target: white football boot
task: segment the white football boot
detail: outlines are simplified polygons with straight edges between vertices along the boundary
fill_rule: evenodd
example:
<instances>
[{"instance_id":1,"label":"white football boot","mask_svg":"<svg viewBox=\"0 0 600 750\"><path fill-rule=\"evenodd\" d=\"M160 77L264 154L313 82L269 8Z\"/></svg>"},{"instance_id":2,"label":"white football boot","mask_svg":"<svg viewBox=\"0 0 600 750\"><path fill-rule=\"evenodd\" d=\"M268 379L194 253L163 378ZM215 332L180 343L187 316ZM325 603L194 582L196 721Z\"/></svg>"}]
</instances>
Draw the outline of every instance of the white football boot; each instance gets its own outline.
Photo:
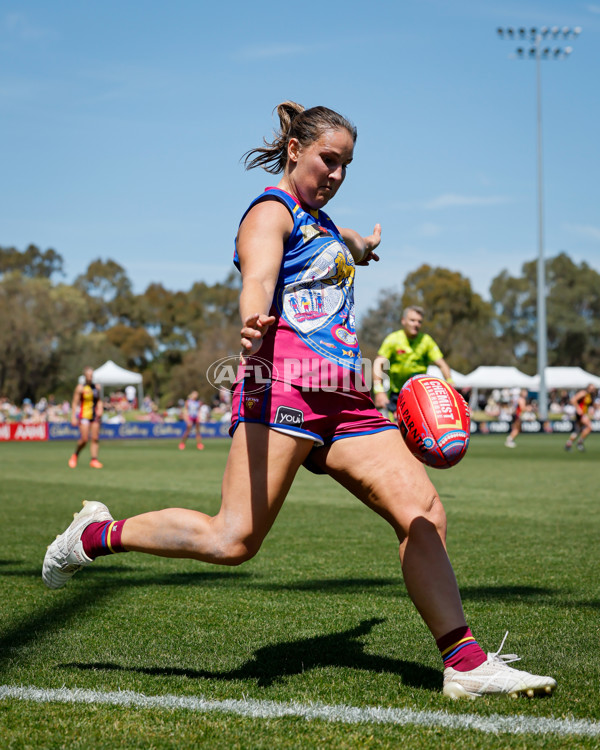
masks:
<instances>
[{"instance_id":1,"label":"white football boot","mask_svg":"<svg viewBox=\"0 0 600 750\"><path fill-rule=\"evenodd\" d=\"M44 560L42 574L43 581L50 589L58 589L65 585L72 576L84 566L94 561L85 554L81 540L82 533L87 526L94 522L110 521L114 520L104 503L83 501L83 509L74 515L74 519L64 533L57 536L56 540L49 545Z\"/></svg>"},{"instance_id":2,"label":"white football boot","mask_svg":"<svg viewBox=\"0 0 600 750\"><path fill-rule=\"evenodd\" d=\"M503 646L507 636L507 631L497 652L488 653L486 661L476 668L465 672L461 672L449 667L445 669L444 676L443 695L454 699L463 698L473 699L486 695L507 694L514 698L523 695L531 697L537 694L547 695L552 693L557 684L553 678L546 676L538 676L509 667L508 663L517 661L521 658L513 654L500 655Z\"/></svg>"}]
</instances>

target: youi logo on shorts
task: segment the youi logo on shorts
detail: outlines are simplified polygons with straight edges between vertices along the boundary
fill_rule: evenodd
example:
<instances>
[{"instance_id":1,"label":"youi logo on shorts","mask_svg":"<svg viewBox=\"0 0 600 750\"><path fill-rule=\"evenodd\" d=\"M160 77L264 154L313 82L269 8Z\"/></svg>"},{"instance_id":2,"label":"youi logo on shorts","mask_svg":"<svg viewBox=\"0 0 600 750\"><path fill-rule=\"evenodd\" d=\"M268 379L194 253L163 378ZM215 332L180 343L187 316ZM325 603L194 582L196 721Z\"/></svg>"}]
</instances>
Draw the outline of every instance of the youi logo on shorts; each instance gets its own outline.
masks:
<instances>
[{"instance_id":1,"label":"youi logo on shorts","mask_svg":"<svg viewBox=\"0 0 600 750\"><path fill-rule=\"evenodd\" d=\"M304 413L300 410L285 406L278 406L275 418L275 424L292 426L297 428L302 427L304 420Z\"/></svg>"}]
</instances>

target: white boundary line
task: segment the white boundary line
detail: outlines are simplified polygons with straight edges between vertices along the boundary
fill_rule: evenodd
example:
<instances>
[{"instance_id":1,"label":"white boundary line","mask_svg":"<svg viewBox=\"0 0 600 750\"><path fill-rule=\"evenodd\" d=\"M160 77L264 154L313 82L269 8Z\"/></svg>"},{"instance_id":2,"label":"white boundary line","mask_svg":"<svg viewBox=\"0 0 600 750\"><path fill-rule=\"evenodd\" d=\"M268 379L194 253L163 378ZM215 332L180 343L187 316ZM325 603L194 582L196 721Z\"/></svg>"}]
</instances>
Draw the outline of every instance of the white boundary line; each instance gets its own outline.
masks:
<instances>
[{"instance_id":1,"label":"white boundary line","mask_svg":"<svg viewBox=\"0 0 600 750\"><path fill-rule=\"evenodd\" d=\"M600 733L600 723L583 719L562 719L529 717L520 715L505 716L494 714L487 717L465 714L455 714L444 711L420 711L409 709L339 705L289 703L260 700L212 700L199 697L178 696L174 695L150 696L130 691L109 692L81 689L47 689L31 687L0 685L0 700L10 698L41 703L59 702L66 703L98 704L163 709L177 709L205 712L231 713L250 718L261 718L272 719L286 717L297 717L349 724L362 723L413 725L438 728L473 730L495 734L499 733L599 737Z\"/></svg>"}]
</instances>

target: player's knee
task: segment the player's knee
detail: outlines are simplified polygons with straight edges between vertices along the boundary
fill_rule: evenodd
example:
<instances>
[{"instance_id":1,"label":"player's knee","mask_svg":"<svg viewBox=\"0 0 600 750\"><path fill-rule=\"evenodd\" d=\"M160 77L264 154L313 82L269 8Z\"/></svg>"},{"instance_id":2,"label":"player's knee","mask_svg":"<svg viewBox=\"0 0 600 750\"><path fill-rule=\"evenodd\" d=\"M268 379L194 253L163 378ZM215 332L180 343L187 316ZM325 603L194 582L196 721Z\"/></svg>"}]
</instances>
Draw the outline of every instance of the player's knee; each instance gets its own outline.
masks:
<instances>
[{"instance_id":1,"label":"player's knee","mask_svg":"<svg viewBox=\"0 0 600 750\"><path fill-rule=\"evenodd\" d=\"M409 508L407 508L403 517L399 536L401 541L407 537L418 535L424 531L428 531L434 528L442 539L445 539L447 524L445 510L436 492L432 491L428 496L423 498L422 501Z\"/></svg>"},{"instance_id":2,"label":"player's knee","mask_svg":"<svg viewBox=\"0 0 600 750\"><path fill-rule=\"evenodd\" d=\"M238 566L251 559L258 553L261 545L261 541L250 536L249 538L232 541L223 546L221 551L223 564L231 566Z\"/></svg>"},{"instance_id":3,"label":"player's knee","mask_svg":"<svg viewBox=\"0 0 600 750\"><path fill-rule=\"evenodd\" d=\"M447 520L444 507L437 494L433 496L428 516L429 520L433 523L440 534L445 537L447 525Z\"/></svg>"}]
</instances>

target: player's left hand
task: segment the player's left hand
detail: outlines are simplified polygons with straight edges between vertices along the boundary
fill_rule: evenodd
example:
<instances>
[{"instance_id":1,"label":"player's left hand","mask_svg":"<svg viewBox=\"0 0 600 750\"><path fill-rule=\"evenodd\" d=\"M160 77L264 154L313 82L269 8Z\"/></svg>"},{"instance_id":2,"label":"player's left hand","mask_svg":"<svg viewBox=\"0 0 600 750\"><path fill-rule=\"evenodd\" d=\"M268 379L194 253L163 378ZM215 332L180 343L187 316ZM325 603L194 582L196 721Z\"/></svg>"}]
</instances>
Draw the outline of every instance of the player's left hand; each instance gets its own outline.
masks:
<instances>
[{"instance_id":1,"label":"player's left hand","mask_svg":"<svg viewBox=\"0 0 600 750\"><path fill-rule=\"evenodd\" d=\"M356 265L364 266L368 266L370 261L378 262L380 258L374 251L379 245L381 241L381 225L377 223L372 234L363 238L365 243L365 254L360 262L356 263Z\"/></svg>"}]
</instances>

